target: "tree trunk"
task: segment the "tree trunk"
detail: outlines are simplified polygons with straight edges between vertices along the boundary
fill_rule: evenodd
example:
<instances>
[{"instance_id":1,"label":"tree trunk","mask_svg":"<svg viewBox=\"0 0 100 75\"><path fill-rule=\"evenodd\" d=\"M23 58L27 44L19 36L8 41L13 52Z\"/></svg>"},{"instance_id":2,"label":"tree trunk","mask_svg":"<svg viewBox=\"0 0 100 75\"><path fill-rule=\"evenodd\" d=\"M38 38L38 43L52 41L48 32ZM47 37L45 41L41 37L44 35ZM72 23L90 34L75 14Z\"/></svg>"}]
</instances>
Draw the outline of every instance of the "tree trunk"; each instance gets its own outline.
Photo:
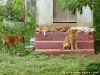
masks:
<instances>
[{"instance_id":1,"label":"tree trunk","mask_svg":"<svg viewBox=\"0 0 100 75\"><path fill-rule=\"evenodd\" d=\"M27 2L28 1L24 0L24 25L28 24L27 23Z\"/></svg>"}]
</instances>

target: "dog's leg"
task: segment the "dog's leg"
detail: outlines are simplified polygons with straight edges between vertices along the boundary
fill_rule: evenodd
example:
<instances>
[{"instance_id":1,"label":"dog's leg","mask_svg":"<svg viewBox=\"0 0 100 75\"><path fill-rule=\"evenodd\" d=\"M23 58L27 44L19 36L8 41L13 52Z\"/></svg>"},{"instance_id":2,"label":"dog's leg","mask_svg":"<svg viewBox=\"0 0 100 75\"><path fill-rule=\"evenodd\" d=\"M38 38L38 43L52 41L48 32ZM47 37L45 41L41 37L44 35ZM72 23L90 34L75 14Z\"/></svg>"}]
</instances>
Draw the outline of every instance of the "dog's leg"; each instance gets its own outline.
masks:
<instances>
[{"instance_id":1,"label":"dog's leg","mask_svg":"<svg viewBox=\"0 0 100 75\"><path fill-rule=\"evenodd\" d=\"M6 53L6 49L5 48L6 44L7 44L5 40L3 40L3 52Z\"/></svg>"},{"instance_id":2,"label":"dog's leg","mask_svg":"<svg viewBox=\"0 0 100 75\"><path fill-rule=\"evenodd\" d=\"M10 46L10 42L8 40L7 42L7 46L8 48L6 52L8 53L9 51Z\"/></svg>"},{"instance_id":3,"label":"dog's leg","mask_svg":"<svg viewBox=\"0 0 100 75\"><path fill-rule=\"evenodd\" d=\"M65 50L65 44L61 50L60 48L60 51Z\"/></svg>"},{"instance_id":4,"label":"dog's leg","mask_svg":"<svg viewBox=\"0 0 100 75\"><path fill-rule=\"evenodd\" d=\"M66 43L61 50L69 49L69 45L70 44Z\"/></svg>"},{"instance_id":5,"label":"dog's leg","mask_svg":"<svg viewBox=\"0 0 100 75\"><path fill-rule=\"evenodd\" d=\"M71 47L70 43L69 42L68 48L70 51Z\"/></svg>"},{"instance_id":6,"label":"dog's leg","mask_svg":"<svg viewBox=\"0 0 100 75\"><path fill-rule=\"evenodd\" d=\"M14 53L16 51L15 46L14 42L13 44L12 42L13 49L14 47Z\"/></svg>"},{"instance_id":7,"label":"dog's leg","mask_svg":"<svg viewBox=\"0 0 100 75\"><path fill-rule=\"evenodd\" d=\"M15 50L16 53L17 51L16 46L17 42L16 40L14 43L14 46L13 46Z\"/></svg>"},{"instance_id":8,"label":"dog's leg","mask_svg":"<svg viewBox=\"0 0 100 75\"><path fill-rule=\"evenodd\" d=\"M75 42L75 46L76 50L80 50L79 49L77 46L77 42Z\"/></svg>"},{"instance_id":9,"label":"dog's leg","mask_svg":"<svg viewBox=\"0 0 100 75\"><path fill-rule=\"evenodd\" d=\"M14 48L16 53L16 43L14 43Z\"/></svg>"},{"instance_id":10,"label":"dog's leg","mask_svg":"<svg viewBox=\"0 0 100 75\"><path fill-rule=\"evenodd\" d=\"M71 50L75 49L73 47L73 42L71 40Z\"/></svg>"},{"instance_id":11,"label":"dog's leg","mask_svg":"<svg viewBox=\"0 0 100 75\"><path fill-rule=\"evenodd\" d=\"M43 30L43 35L46 36L46 32L47 31Z\"/></svg>"}]
</instances>

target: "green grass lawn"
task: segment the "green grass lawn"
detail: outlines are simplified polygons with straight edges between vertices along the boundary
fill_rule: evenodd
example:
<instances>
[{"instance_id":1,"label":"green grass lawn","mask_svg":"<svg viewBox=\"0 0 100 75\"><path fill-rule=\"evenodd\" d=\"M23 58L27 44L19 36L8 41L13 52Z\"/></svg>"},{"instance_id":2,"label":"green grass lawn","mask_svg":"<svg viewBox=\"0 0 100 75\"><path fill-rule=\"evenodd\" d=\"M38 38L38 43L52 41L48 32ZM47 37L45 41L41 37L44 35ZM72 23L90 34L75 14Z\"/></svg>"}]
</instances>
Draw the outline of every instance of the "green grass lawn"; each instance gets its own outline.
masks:
<instances>
[{"instance_id":1,"label":"green grass lawn","mask_svg":"<svg viewBox=\"0 0 100 75\"><path fill-rule=\"evenodd\" d=\"M49 56L42 53L37 53L33 51L34 52L31 52L23 56L19 56L21 57L14 55L12 55L8 53L9 54L5 54L1 52L0 57L0 75L68 75L68 73L72 72L73 74L71 75L81 75L78 73L76 74L76 72L91 72L91 73L96 72L100 72L100 54L96 55L69 55L52 56ZM85 74L86 73L82 74L85 75ZM95 75L93 74L92 74L91 75ZM89 75L91 74L87 74Z\"/></svg>"}]
</instances>

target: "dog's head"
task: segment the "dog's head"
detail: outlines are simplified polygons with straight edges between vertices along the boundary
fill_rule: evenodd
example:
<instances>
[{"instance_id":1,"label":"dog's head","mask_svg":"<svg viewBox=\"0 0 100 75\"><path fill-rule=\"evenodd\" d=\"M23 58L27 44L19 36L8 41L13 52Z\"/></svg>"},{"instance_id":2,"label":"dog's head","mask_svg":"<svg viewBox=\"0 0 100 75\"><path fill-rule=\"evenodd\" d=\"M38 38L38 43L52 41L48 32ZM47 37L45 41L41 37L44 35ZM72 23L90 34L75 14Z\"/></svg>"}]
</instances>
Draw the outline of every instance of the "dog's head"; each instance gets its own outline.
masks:
<instances>
[{"instance_id":1,"label":"dog's head","mask_svg":"<svg viewBox=\"0 0 100 75\"><path fill-rule=\"evenodd\" d=\"M75 34L79 31L76 29L71 29L67 31L72 34Z\"/></svg>"},{"instance_id":2,"label":"dog's head","mask_svg":"<svg viewBox=\"0 0 100 75\"><path fill-rule=\"evenodd\" d=\"M18 36L18 40L24 43L25 43L25 41L24 36L20 35Z\"/></svg>"}]
</instances>

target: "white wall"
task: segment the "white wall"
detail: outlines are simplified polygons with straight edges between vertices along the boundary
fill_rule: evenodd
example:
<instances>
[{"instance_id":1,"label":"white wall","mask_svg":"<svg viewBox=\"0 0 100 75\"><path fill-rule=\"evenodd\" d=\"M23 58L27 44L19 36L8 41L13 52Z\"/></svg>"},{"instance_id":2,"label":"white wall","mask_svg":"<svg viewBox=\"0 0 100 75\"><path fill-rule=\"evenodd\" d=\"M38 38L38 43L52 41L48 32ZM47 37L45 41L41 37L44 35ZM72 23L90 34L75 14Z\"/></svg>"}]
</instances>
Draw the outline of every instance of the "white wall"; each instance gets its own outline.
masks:
<instances>
[{"instance_id":1,"label":"white wall","mask_svg":"<svg viewBox=\"0 0 100 75\"><path fill-rule=\"evenodd\" d=\"M37 14L37 24L40 25L49 25L53 24L53 0L36 0L36 4Z\"/></svg>"},{"instance_id":2,"label":"white wall","mask_svg":"<svg viewBox=\"0 0 100 75\"><path fill-rule=\"evenodd\" d=\"M0 0L0 6L1 6L5 5L8 0Z\"/></svg>"},{"instance_id":3,"label":"white wall","mask_svg":"<svg viewBox=\"0 0 100 75\"><path fill-rule=\"evenodd\" d=\"M77 20L78 26L84 26L93 27L93 13L88 6L87 7L83 7L83 12L80 16L80 14L81 13L77 12Z\"/></svg>"}]
</instances>

